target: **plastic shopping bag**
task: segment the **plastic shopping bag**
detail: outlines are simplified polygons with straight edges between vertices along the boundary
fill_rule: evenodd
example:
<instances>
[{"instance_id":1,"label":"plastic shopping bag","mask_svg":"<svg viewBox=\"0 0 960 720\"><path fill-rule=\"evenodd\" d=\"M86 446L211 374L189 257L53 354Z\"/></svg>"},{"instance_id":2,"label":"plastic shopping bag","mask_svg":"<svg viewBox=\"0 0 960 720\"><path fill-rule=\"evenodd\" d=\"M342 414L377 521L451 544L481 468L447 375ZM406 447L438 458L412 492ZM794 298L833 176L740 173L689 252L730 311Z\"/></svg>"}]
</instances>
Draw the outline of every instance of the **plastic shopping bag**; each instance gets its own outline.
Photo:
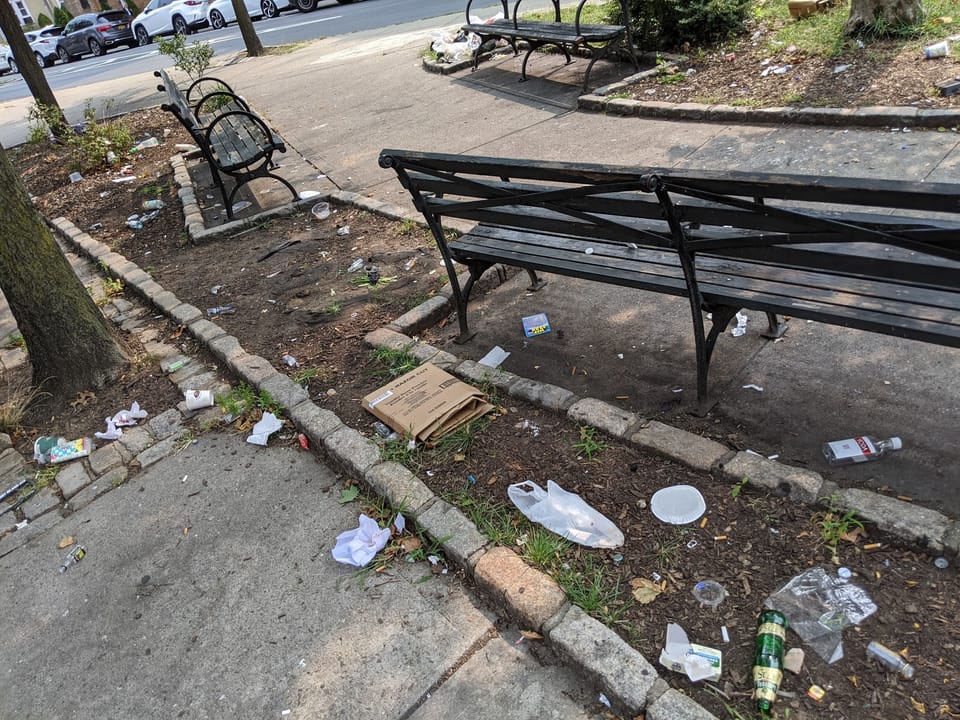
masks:
<instances>
[{"instance_id":1,"label":"plastic shopping bag","mask_svg":"<svg viewBox=\"0 0 960 720\"><path fill-rule=\"evenodd\" d=\"M569 540L586 546L600 548L614 548L623 544L624 536L614 523L591 507L578 495L566 491L549 479L546 491L531 481L510 485L508 489L508 497L528 519Z\"/></svg>"}]
</instances>

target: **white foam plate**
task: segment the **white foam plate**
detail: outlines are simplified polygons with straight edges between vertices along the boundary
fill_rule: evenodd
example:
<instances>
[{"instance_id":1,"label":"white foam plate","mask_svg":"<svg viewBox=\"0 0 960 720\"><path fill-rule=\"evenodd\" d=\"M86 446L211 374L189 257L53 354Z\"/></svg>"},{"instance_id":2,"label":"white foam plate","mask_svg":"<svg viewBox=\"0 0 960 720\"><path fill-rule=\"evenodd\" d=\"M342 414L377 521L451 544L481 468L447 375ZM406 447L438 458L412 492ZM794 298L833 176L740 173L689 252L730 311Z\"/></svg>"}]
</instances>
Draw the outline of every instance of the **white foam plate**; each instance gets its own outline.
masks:
<instances>
[{"instance_id":1,"label":"white foam plate","mask_svg":"<svg viewBox=\"0 0 960 720\"><path fill-rule=\"evenodd\" d=\"M650 503L651 510L656 517L662 521L670 524L681 525L693 522L700 518L706 510L705 500L699 491L695 487L688 485L677 485L658 490L652 497Z\"/></svg>"}]
</instances>

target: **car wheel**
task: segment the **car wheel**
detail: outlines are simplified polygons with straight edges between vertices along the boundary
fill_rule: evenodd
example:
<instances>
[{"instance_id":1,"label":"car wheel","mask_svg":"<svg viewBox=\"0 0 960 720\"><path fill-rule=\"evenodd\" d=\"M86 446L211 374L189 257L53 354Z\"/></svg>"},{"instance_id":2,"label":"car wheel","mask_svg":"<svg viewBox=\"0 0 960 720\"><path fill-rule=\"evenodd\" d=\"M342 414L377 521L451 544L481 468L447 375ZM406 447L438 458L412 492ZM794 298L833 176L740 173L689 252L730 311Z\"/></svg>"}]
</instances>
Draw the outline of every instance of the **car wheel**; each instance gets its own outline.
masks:
<instances>
[{"instance_id":1,"label":"car wheel","mask_svg":"<svg viewBox=\"0 0 960 720\"><path fill-rule=\"evenodd\" d=\"M213 29L220 29L224 28L227 24L224 17L221 12L217 10L213 10L210 14L209 18L210 24Z\"/></svg>"},{"instance_id":2,"label":"car wheel","mask_svg":"<svg viewBox=\"0 0 960 720\"><path fill-rule=\"evenodd\" d=\"M172 25L174 33L180 35L189 35L190 29L186 21L182 17L178 16L173 18Z\"/></svg>"},{"instance_id":3,"label":"car wheel","mask_svg":"<svg viewBox=\"0 0 960 720\"><path fill-rule=\"evenodd\" d=\"M311 12L315 10L317 6L317 0L294 0L294 3L298 11L303 12Z\"/></svg>"},{"instance_id":4,"label":"car wheel","mask_svg":"<svg viewBox=\"0 0 960 720\"><path fill-rule=\"evenodd\" d=\"M62 45L57 48L57 55L60 60L60 62L64 64L72 62L74 58Z\"/></svg>"},{"instance_id":5,"label":"car wheel","mask_svg":"<svg viewBox=\"0 0 960 720\"><path fill-rule=\"evenodd\" d=\"M261 10L264 18L270 19L279 16L279 10L276 4L273 0L261 0Z\"/></svg>"},{"instance_id":6,"label":"car wheel","mask_svg":"<svg viewBox=\"0 0 960 720\"><path fill-rule=\"evenodd\" d=\"M143 26L137 26L135 30L135 35L137 42L139 46L144 46L148 45L153 41L149 34Z\"/></svg>"},{"instance_id":7,"label":"car wheel","mask_svg":"<svg viewBox=\"0 0 960 720\"><path fill-rule=\"evenodd\" d=\"M94 39L90 39L88 43L89 48L91 53L95 56L102 56L106 54L106 50L100 41Z\"/></svg>"},{"instance_id":8,"label":"car wheel","mask_svg":"<svg viewBox=\"0 0 960 720\"><path fill-rule=\"evenodd\" d=\"M16 62L13 58L10 58L8 62L9 66L9 71L13 73L19 73L19 68Z\"/></svg>"}]
</instances>

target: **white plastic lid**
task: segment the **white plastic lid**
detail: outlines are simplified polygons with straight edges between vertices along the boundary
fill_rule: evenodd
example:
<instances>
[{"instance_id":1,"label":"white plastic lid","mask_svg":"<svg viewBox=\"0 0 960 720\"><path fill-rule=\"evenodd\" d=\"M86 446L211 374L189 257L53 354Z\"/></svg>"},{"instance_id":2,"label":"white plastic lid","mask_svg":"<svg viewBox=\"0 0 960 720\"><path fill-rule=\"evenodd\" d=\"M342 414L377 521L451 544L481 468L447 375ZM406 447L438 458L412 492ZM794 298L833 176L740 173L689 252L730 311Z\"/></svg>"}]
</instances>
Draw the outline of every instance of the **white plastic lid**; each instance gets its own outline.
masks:
<instances>
[{"instance_id":1,"label":"white plastic lid","mask_svg":"<svg viewBox=\"0 0 960 720\"><path fill-rule=\"evenodd\" d=\"M702 495L695 487L687 485L677 485L664 488L658 491L651 497L650 508L654 515L663 522L679 525L687 524L693 522L701 517L706 509L705 501Z\"/></svg>"},{"instance_id":2,"label":"white plastic lid","mask_svg":"<svg viewBox=\"0 0 960 720\"><path fill-rule=\"evenodd\" d=\"M891 449L898 450L902 449L902 442L901 438L897 437L892 437L890 439Z\"/></svg>"}]
</instances>

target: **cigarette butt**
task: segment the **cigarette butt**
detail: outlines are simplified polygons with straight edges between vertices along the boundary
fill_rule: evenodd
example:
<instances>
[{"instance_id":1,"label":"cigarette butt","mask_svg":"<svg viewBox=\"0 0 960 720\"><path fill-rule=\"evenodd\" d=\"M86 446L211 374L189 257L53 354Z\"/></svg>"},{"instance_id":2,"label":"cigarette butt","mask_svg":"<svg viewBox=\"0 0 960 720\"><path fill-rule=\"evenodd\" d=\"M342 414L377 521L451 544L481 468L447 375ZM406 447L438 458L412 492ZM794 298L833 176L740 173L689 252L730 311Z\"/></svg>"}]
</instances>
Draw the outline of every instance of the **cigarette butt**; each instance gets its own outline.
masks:
<instances>
[{"instance_id":1,"label":"cigarette butt","mask_svg":"<svg viewBox=\"0 0 960 720\"><path fill-rule=\"evenodd\" d=\"M879 549L881 547L881 543L872 543L863 545L863 550L868 551Z\"/></svg>"},{"instance_id":2,"label":"cigarette butt","mask_svg":"<svg viewBox=\"0 0 960 720\"><path fill-rule=\"evenodd\" d=\"M699 525L700 528L704 528L708 522L708 518L707 517L703 517Z\"/></svg>"},{"instance_id":3,"label":"cigarette butt","mask_svg":"<svg viewBox=\"0 0 960 720\"><path fill-rule=\"evenodd\" d=\"M571 375L575 375L576 373L576 366L573 366L571 373Z\"/></svg>"},{"instance_id":4,"label":"cigarette butt","mask_svg":"<svg viewBox=\"0 0 960 720\"><path fill-rule=\"evenodd\" d=\"M721 626L721 633L724 644L729 642L729 635L728 630L726 626Z\"/></svg>"},{"instance_id":5,"label":"cigarette butt","mask_svg":"<svg viewBox=\"0 0 960 720\"><path fill-rule=\"evenodd\" d=\"M903 495L899 495L895 497L897 498L896 499L906 502L911 502L913 501L912 497L907 496Z\"/></svg>"},{"instance_id":6,"label":"cigarette butt","mask_svg":"<svg viewBox=\"0 0 960 720\"><path fill-rule=\"evenodd\" d=\"M727 535L717 535L719 536L714 536L714 541L726 541L727 539Z\"/></svg>"},{"instance_id":7,"label":"cigarette butt","mask_svg":"<svg viewBox=\"0 0 960 720\"><path fill-rule=\"evenodd\" d=\"M661 583L661 592L666 590L667 582L666 580L662 580Z\"/></svg>"}]
</instances>

